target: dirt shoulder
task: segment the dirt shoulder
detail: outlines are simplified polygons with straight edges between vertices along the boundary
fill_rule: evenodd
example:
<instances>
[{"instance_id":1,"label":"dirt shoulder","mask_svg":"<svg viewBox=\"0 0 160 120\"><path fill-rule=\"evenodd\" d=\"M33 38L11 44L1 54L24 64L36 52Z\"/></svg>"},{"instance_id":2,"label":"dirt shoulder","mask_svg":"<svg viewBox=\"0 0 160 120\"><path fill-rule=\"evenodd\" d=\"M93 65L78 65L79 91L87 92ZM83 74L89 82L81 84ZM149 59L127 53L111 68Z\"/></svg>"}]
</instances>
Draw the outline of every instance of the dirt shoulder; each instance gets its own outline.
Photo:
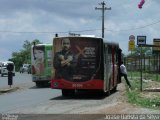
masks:
<instances>
[{"instance_id":1,"label":"dirt shoulder","mask_svg":"<svg viewBox=\"0 0 160 120\"><path fill-rule=\"evenodd\" d=\"M119 92L119 94L120 95L116 96L116 101L112 104L105 104L103 108L99 109L96 111L94 111L94 113L103 114L160 114L160 111L159 110L155 110L147 108L143 108L139 106L135 105L129 103L128 100L127 96L125 95L126 91L126 89L124 85L124 83L123 83L119 84L119 85L117 89L117 92ZM131 90L130 92L132 92Z\"/></svg>"},{"instance_id":2,"label":"dirt shoulder","mask_svg":"<svg viewBox=\"0 0 160 120\"><path fill-rule=\"evenodd\" d=\"M7 86L3 87L0 88L0 96L2 94L15 92L16 91L21 91L27 89L28 89L35 86L34 83L30 82L31 83L23 83L16 85L10 86L12 87Z\"/></svg>"}]
</instances>

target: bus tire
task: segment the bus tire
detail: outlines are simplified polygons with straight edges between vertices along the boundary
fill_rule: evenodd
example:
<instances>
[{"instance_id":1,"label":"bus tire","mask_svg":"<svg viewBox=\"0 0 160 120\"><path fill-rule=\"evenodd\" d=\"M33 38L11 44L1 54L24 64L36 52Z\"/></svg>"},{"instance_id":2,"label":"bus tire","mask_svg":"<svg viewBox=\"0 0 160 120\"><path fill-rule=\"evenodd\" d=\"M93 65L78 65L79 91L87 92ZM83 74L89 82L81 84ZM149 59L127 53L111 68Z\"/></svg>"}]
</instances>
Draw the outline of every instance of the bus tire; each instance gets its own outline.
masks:
<instances>
[{"instance_id":1,"label":"bus tire","mask_svg":"<svg viewBox=\"0 0 160 120\"><path fill-rule=\"evenodd\" d=\"M103 91L103 95L105 96L109 96L110 94L110 90L106 91Z\"/></svg>"},{"instance_id":2,"label":"bus tire","mask_svg":"<svg viewBox=\"0 0 160 120\"><path fill-rule=\"evenodd\" d=\"M114 92L118 91L117 90L117 85L111 90Z\"/></svg>"},{"instance_id":3,"label":"bus tire","mask_svg":"<svg viewBox=\"0 0 160 120\"><path fill-rule=\"evenodd\" d=\"M66 97L70 96L74 96L75 92L75 90L66 89L62 89L62 96Z\"/></svg>"},{"instance_id":4,"label":"bus tire","mask_svg":"<svg viewBox=\"0 0 160 120\"><path fill-rule=\"evenodd\" d=\"M67 97L69 93L68 90L64 89L62 89L62 96L66 97L66 95Z\"/></svg>"},{"instance_id":5,"label":"bus tire","mask_svg":"<svg viewBox=\"0 0 160 120\"><path fill-rule=\"evenodd\" d=\"M42 87L44 85L40 82L35 82L36 86L38 87Z\"/></svg>"}]
</instances>

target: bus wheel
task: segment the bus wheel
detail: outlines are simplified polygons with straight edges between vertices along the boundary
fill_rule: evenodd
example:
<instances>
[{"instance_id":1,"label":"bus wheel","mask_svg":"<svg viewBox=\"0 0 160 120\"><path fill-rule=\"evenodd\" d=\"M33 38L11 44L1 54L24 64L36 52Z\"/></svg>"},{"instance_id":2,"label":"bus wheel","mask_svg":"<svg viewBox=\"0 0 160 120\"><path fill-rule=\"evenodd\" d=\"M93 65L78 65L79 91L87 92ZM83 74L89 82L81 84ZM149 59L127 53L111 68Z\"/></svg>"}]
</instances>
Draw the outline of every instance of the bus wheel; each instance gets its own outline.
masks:
<instances>
[{"instance_id":1,"label":"bus wheel","mask_svg":"<svg viewBox=\"0 0 160 120\"><path fill-rule=\"evenodd\" d=\"M116 86L111 90L114 92L118 91L117 90L117 86Z\"/></svg>"},{"instance_id":2,"label":"bus wheel","mask_svg":"<svg viewBox=\"0 0 160 120\"><path fill-rule=\"evenodd\" d=\"M110 94L110 90L106 90L108 91L102 91L102 94L105 96L109 96Z\"/></svg>"},{"instance_id":3,"label":"bus wheel","mask_svg":"<svg viewBox=\"0 0 160 120\"><path fill-rule=\"evenodd\" d=\"M107 97L108 96L112 93L111 92L109 89L106 93Z\"/></svg>"},{"instance_id":4,"label":"bus wheel","mask_svg":"<svg viewBox=\"0 0 160 120\"><path fill-rule=\"evenodd\" d=\"M75 90L66 89L62 89L62 95L66 97L69 96L74 96L75 92Z\"/></svg>"},{"instance_id":5,"label":"bus wheel","mask_svg":"<svg viewBox=\"0 0 160 120\"><path fill-rule=\"evenodd\" d=\"M42 87L43 84L40 82L35 82L37 87Z\"/></svg>"},{"instance_id":6,"label":"bus wheel","mask_svg":"<svg viewBox=\"0 0 160 120\"><path fill-rule=\"evenodd\" d=\"M65 89L62 89L62 95L66 97L67 96L69 96L69 91Z\"/></svg>"}]
</instances>

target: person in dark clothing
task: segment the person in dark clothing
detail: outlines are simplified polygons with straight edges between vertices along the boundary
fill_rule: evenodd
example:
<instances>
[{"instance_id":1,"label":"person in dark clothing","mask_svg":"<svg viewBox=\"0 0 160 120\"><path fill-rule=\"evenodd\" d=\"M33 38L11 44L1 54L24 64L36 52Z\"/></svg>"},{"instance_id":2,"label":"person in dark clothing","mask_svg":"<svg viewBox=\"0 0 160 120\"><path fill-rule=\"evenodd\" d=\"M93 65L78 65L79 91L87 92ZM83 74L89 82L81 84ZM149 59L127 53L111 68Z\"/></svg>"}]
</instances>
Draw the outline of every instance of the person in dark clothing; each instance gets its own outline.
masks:
<instances>
[{"instance_id":1,"label":"person in dark clothing","mask_svg":"<svg viewBox=\"0 0 160 120\"><path fill-rule=\"evenodd\" d=\"M76 65L76 61L75 57L73 53L70 49L71 48L70 41L68 38L64 38L63 40L62 38L62 50L56 53L55 54L53 64L56 72L55 74L55 78L57 79L62 78L60 79L72 80L74 72L74 68Z\"/></svg>"},{"instance_id":2,"label":"person in dark clothing","mask_svg":"<svg viewBox=\"0 0 160 120\"><path fill-rule=\"evenodd\" d=\"M131 87L131 85L128 79L127 75L127 71L125 66L122 61L120 66L121 76L123 76L126 81L126 82L129 87L130 89Z\"/></svg>"}]
</instances>

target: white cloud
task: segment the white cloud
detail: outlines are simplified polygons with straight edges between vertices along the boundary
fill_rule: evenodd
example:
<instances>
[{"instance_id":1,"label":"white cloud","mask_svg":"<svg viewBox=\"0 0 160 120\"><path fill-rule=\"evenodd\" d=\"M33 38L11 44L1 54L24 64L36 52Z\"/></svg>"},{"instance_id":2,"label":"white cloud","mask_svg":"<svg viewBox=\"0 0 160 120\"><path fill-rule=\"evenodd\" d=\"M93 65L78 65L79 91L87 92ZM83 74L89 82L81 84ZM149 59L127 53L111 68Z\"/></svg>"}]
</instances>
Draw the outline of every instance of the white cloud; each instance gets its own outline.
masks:
<instances>
[{"instance_id":1,"label":"white cloud","mask_svg":"<svg viewBox=\"0 0 160 120\"><path fill-rule=\"evenodd\" d=\"M95 35L101 37L101 30L96 30L101 28L101 20L102 12L99 10L95 10L95 7L102 7L98 4L103 1L95 0L82 0L78 1L72 0L11 0L0 0L0 50L0 55L1 53L0 59L7 59L11 57L12 52L20 50L25 40L31 40L38 39L45 43L52 43L55 32L60 32L59 35L61 36L68 35L68 32L73 31L82 31L84 32L78 32L76 33ZM123 53L127 53L128 45L128 39L129 35L133 35L137 36L142 34L147 36L147 42L152 43L153 38L158 38L160 37L159 33L160 29L160 23L139 29L141 28L138 28L155 22L160 20L160 15L158 12L160 8L160 0L146 0L145 4L144 4L142 9L139 9L137 6L140 0L109 0L105 1L106 7L110 7L113 9L105 11L105 39L109 41L114 41L118 42L123 49ZM16 33L12 33L15 32L54 32L52 33ZM92 31L84 31L82 30L94 30ZM5 32L6 31L14 31L12 32ZM111 30L113 31L106 31Z\"/></svg>"}]
</instances>

